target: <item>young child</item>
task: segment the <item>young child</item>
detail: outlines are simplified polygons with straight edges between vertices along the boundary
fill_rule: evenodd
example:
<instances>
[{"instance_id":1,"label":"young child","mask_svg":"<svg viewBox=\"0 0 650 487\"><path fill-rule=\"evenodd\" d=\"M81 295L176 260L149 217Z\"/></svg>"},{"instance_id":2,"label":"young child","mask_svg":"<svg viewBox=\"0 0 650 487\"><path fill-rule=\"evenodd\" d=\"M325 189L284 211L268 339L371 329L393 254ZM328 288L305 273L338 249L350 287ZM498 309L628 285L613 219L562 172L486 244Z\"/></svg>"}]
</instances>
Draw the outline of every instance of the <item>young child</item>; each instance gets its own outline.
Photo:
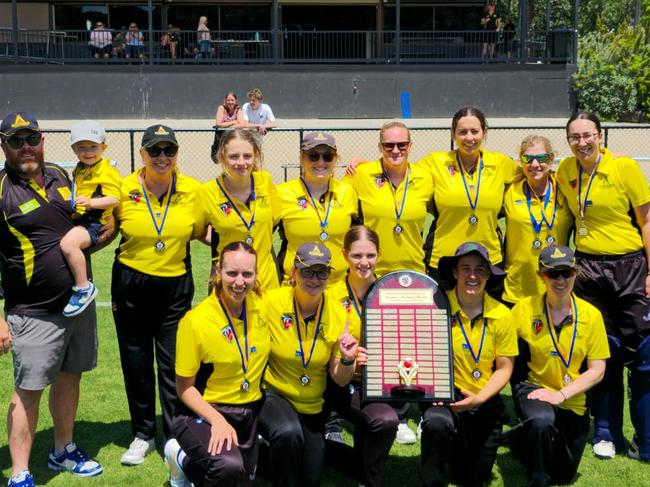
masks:
<instances>
[{"instance_id":1,"label":"young child","mask_svg":"<svg viewBox=\"0 0 650 487\"><path fill-rule=\"evenodd\" d=\"M71 203L75 211L73 218L76 226L65 235L60 244L62 251L74 278L73 294L63 312L65 316L71 317L79 314L93 301L98 292L93 283L88 280L84 250L96 244L101 228L119 201L121 178L116 169L111 166L109 159L101 157L107 146L105 142L105 130L98 122L87 120L73 126L71 130L71 146L79 161L72 175L72 192Z\"/></svg>"}]
</instances>

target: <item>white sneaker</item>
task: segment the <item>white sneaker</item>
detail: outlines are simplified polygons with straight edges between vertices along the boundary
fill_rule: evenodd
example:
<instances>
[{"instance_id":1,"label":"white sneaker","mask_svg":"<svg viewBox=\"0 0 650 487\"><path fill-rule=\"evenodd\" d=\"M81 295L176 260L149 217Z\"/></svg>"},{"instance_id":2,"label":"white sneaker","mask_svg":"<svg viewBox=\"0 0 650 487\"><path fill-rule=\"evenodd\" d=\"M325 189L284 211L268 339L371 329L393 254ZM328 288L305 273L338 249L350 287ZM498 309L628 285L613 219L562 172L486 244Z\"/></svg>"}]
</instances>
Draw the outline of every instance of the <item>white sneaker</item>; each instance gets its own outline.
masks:
<instances>
[{"instance_id":1,"label":"white sneaker","mask_svg":"<svg viewBox=\"0 0 650 487\"><path fill-rule=\"evenodd\" d=\"M417 442L416 434L410 429L406 423L399 423L395 441L400 444L413 444Z\"/></svg>"},{"instance_id":2,"label":"white sneaker","mask_svg":"<svg viewBox=\"0 0 650 487\"><path fill-rule=\"evenodd\" d=\"M139 465L143 463L146 455L155 449L155 440L153 439L145 440L137 437L136 436L129 446L128 450L122 455L120 462L124 465Z\"/></svg>"},{"instance_id":3,"label":"white sneaker","mask_svg":"<svg viewBox=\"0 0 650 487\"><path fill-rule=\"evenodd\" d=\"M169 483L171 487L190 487L191 484L187 478L178 460L179 454L182 450L176 439L172 438L167 441L164 448L165 459L170 471Z\"/></svg>"},{"instance_id":4,"label":"white sneaker","mask_svg":"<svg viewBox=\"0 0 650 487\"><path fill-rule=\"evenodd\" d=\"M592 450L594 454L597 458L604 459L611 459L615 457L616 452L615 447L613 442L604 440L602 440L592 445Z\"/></svg>"}]
</instances>

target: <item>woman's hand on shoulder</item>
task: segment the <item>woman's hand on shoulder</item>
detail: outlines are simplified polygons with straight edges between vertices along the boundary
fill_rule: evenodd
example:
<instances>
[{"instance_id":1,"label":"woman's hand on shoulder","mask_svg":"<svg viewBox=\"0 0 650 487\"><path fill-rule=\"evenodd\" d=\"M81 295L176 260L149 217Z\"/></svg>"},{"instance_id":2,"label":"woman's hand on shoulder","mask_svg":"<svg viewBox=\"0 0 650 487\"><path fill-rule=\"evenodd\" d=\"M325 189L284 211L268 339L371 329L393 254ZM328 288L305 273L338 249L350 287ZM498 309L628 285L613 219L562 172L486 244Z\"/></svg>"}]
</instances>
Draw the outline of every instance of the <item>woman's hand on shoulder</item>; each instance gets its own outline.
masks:
<instances>
[{"instance_id":1,"label":"woman's hand on shoulder","mask_svg":"<svg viewBox=\"0 0 650 487\"><path fill-rule=\"evenodd\" d=\"M236 431L221 414L219 417L211 424L211 434L208 447L208 452L212 455L216 455L220 454L224 446L228 452L231 450L232 445L238 446L238 440Z\"/></svg>"},{"instance_id":2,"label":"woman's hand on shoulder","mask_svg":"<svg viewBox=\"0 0 650 487\"><path fill-rule=\"evenodd\" d=\"M346 169L345 174L351 176L352 176L356 174L356 169L358 165L363 164L367 162L365 158L354 156L349 161L346 167Z\"/></svg>"}]
</instances>

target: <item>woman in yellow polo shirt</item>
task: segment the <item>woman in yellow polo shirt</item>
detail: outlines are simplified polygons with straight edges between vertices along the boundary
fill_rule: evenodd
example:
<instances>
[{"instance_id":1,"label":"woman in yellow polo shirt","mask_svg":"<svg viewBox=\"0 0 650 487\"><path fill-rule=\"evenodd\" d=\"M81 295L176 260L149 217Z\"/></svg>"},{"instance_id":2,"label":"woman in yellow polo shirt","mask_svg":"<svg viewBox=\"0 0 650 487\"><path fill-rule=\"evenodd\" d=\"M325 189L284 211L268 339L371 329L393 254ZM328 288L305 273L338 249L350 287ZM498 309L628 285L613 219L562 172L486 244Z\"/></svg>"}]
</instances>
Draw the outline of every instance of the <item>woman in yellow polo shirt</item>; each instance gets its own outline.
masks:
<instances>
[{"instance_id":1,"label":"woman in yellow polo shirt","mask_svg":"<svg viewBox=\"0 0 650 487\"><path fill-rule=\"evenodd\" d=\"M343 470L352 470L362 484L369 487L379 486L383 484L384 468L397 431L399 422L398 415L392 405L380 402L365 402L361 400L361 367L367 363L367 353L364 347L358 347L356 374L351 384L344 388L328 386L332 405L338 413L354 425L354 447L353 451L340 443L329 442L328 450L337 466ZM375 272L379 257L379 237L375 231L366 226L355 225L347 233L344 240L343 252L349 268L346 278L332 287L330 293L346 312L349 320L349 331L360 343L363 335L362 326L362 315L365 297L377 278Z\"/></svg>"},{"instance_id":2,"label":"woman in yellow polo shirt","mask_svg":"<svg viewBox=\"0 0 650 487\"><path fill-rule=\"evenodd\" d=\"M517 176L506 192L503 207L506 216L505 267L506 275L503 300L511 306L524 297L542 294L544 286L536 271L539 253L549 245L566 245L569 231L573 224L573 219L564 195L559 191L555 176L551 169L555 156L550 140L540 135L529 135L523 139L519 152L519 158L523 173Z\"/></svg>"},{"instance_id":3,"label":"woman in yellow polo shirt","mask_svg":"<svg viewBox=\"0 0 650 487\"><path fill-rule=\"evenodd\" d=\"M154 125L145 130L140 151L145 166L122 180L120 206L118 219L122 237L116 253L112 276L112 305L134 438L121 460L122 465L137 465L143 463L146 455L155 449L154 437L156 429L154 355L156 360L158 388L162 407L164 436L170 436L172 414L177 403L174 368L177 323L190 308L194 290L188 252L188 242L197 232L194 222L194 202L200 183L194 179L181 173L177 166L178 142L172 129L163 125Z\"/></svg>"},{"instance_id":4,"label":"woman in yellow polo shirt","mask_svg":"<svg viewBox=\"0 0 650 487\"><path fill-rule=\"evenodd\" d=\"M262 398L261 381L270 350L269 331L257 285L256 256L255 250L245 242L232 242L222 248L217 266L214 290L211 295L185 315L179 324L176 347L176 387L184 408L176 412L173 423L174 438L166 443L165 454L170 471L170 484L174 486L189 485L188 479L196 485L252 485L257 462L257 418ZM209 367L207 382L203 369Z\"/></svg>"},{"instance_id":5,"label":"woman in yellow polo shirt","mask_svg":"<svg viewBox=\"0 0 650 487\"><path fill-rule=\"evenodd\" d=\"M585 393L602 379L605 371L605 361L610 355L602 316L596 308L573 294L577 268L573 250L564 246L548 246L539 255L539 274L544 284L544 294L521 299L512 309L511 321L518 327L520 350L513 376L513 396L521 425L515 428L514 453L522 459L527 471L528 485L543 487L553 484L565 484L572 481L577 471L588 438L590 422Z\"/></svg>"},{"instance_id":6,"label":"woman in yellow polo shirt","mask_svg":"<svg viewBox=\"0 0 650 487\"><path fill-rule=\"evenodd\" d=\"M355 369L358 342L348 331L346 312L325 288L331 272L331 253L323 243L303 243L296 251L291 276L294 286L284 286L265 294L264 301L271 337L271 350L264 378L265 398L259 417L260 433L269 442L269 456L273 485L280 487L313 487L319 485L324 455L324 430L323 397L328 372L338 385L344 386L352 379Z\"/></svg>"},{"instance_id":7,"label":"woman in yellow polo shirt","mask_svg":"<svg viewBox=\"0 0 650 487\"><path fill-rule=\"evenodd\" d=\"M505 191L508 184L512 182L517 171L517 164L507 155L485 150L482 146L487 137L488 129L486 117L481 110L471 107L464 107L454 114L451 127L451 136L457 149L446 152L433 152L418 161L418 165L429 170L433 177L434 185L434 221L430 228L425 247L428 272L435 280L439 280L438 261L442 256L451 255L460 244L468 240L480 242L488 249L492 264L503 266L502 248L497 223L497 218L502 208ZM503 289L500 281L501 288L487 289L499 299Z\"/></svg>"},{"instance_id":8,"label":"woman in yellow polo shirt","mask_svg":"<svg viewBox=\"0 0 650 487\"><path fill-rule=\"evenodd\" d=\"M576 258L580 271L576 283L576 294L598 308L603 315L612 355L607 364L605 379L593 391L595 427L592 450L599 458L610 458L627 447L623 433L623 407L624 403L623 364L628 364L632 375L629 382L631 419L636 431L628 450L628 456L650 461L650 370L647 365L650 361L650 192L646 179L636 161L627 157L617 157L601 145L603 141L602 127L597 116L587 112L578 112L569 119L566 128L567 137L573 156L561 161L557 176L560 189L566 197L575 219L576 233Z\"/></svg>"},{"instance_id":9,"label":"woman in yellow polo shirt","mask_svg":"<svg viewBox=\"0 0 650 487\"><path fill-rule=\"evenodd\" d=\"M356 190L359 200L359 216L363 223L376 231L382 244L382 258L377 265L377 274L382 275L391 271L405 269L424 272L423 232L427 210L433 191L433 184L430 174L419 166L410 163L408 158L411 147L410 130L402 122L388 122L381 127L379 145L381 156L379 160L361 164L357 167L354 175L347 176L344 180L350 183Z\"/></svg>"},{"instance_id":10,"label":"woman in yellow polo shirt","mask_svg":"<svg viewBox=\"0 0 650 487\"><path fill-rule=\"evenodd\" d=\"M455 388L458 400L448 405L438 404L422 406L421 462L423 485L446 485L451 481L463 485L479 485L488 481L495 461L502 424L503 403L499 394L510 378L518 350L515 324L510 319L508 308L485 293L487 282L503 278L503 271L490 263L488 251L480 243L466 242L457 249L454 256L443 256L439 262L439 271L445 282L455 282L454 288L447 292L450 303Z\"/></svg>"},{"instance_id":11,"label":"woman in yellow polo shirt","mask_svg":"<svg viewBox=\"0 0 650 487\"><path fill-rule=\"evenodd\" d=\"M196 199L196 225L202 227L211 226L210 241L212 249L213 261L217 260L223 248L231 242L244 241L254 248L258 256L258 273L261 289L269 290L280 286L272 247L273 239L273 220L271 204L272 182L270 174L258 170L261 159L261 152L251 132L243 129L235 129L227 132L222 137L217 154L217 158L223 170L223 174L201 186Z\"/></svg>"},{"instance_id":12,"label":"woman in yellow polo shirt","mask_svg":"<svg viewBox=\"0 0 650 487\"><path fill-rule=\"evenodd\" d=\"M332 271L330 282L335 282L343 277L347 268L341 252L344 236L356 218L357 210L357 200L354 190L348 185L333 178L334 169L339 158L335 140L331 134L323 132L304 133L300 154L301 176L281 184L275 187L273 202L274 225L278 226L282 241L278 259L283 275L282 281L286 283L290 277L294 256L298 247L304 242L319 241L329 249L332 254Z\"/></svg>"}]
</instances>

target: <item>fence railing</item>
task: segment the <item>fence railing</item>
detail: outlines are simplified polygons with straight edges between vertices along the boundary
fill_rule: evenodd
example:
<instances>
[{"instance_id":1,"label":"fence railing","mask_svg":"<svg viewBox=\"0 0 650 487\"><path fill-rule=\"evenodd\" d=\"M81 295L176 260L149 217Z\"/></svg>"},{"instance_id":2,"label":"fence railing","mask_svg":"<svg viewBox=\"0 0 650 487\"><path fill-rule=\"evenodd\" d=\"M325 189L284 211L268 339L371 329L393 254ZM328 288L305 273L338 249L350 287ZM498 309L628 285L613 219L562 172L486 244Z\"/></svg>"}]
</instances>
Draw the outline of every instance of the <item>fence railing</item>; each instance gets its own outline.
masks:
<instances>
[{"instance_id":1,"label":"fence railing","mask_svg":"<svg viewBox=\"0 0 650 487\"><path fill-rule=\"evenodd\" d=\"M300 142L304 133L311 131L329 131L335 136L342 164L354 157L370 160L379 158L378 143L379 129L343 128L281 128L270 131L263 139L263 169L271 172L275 184L299 176L298 162ZM202 181L213 178L219 171L210 158L210 152L214 137L214 130L207 129L179 129L175 131L180 145L178 162L182 171ZM564 126L544 127L532 127L512 126L491 128L485 146L487 150L500 152L516 157L521 140L527 135L534 134L544 135L551 141L559 158L570 155ZM629 155L639 161L646 175L650 181L650 147L646 142L650 137L650 125L620 126L604 126L605 143L616 153ZM125 176L141 165L139 151L143 129L108 129L106 156L116 162L116 169ZM448 128L436 127L411 128L412 147L409 160L416 162L431 151L445 151L453 148ZM57 162L74 162L75 157L71 149L69 132L64 130L45 130L45 160ZM342 176L342 171L337 168L337 176Z\"/></svg>"},{"instance_id":2,"label":"fence railing","mask_svg":"<svg viewBox=\"0 0 650 487\"><path fill-rule=\"evenodd\" d=\"M151 63L158 64L181 63L235 64L250 63L404 63L553 62L574 63L575 31L569 30L535 31L527 33L525 50L519 49L519 37L516 31L510 31L487 34L483 31L292 31L214 31L207 33L192 31L140 31L143 37L129 36L128 32L75 30L24 30L0 29L0 60L19 62L65 63Z\"/></svg>"}]
</instances>

